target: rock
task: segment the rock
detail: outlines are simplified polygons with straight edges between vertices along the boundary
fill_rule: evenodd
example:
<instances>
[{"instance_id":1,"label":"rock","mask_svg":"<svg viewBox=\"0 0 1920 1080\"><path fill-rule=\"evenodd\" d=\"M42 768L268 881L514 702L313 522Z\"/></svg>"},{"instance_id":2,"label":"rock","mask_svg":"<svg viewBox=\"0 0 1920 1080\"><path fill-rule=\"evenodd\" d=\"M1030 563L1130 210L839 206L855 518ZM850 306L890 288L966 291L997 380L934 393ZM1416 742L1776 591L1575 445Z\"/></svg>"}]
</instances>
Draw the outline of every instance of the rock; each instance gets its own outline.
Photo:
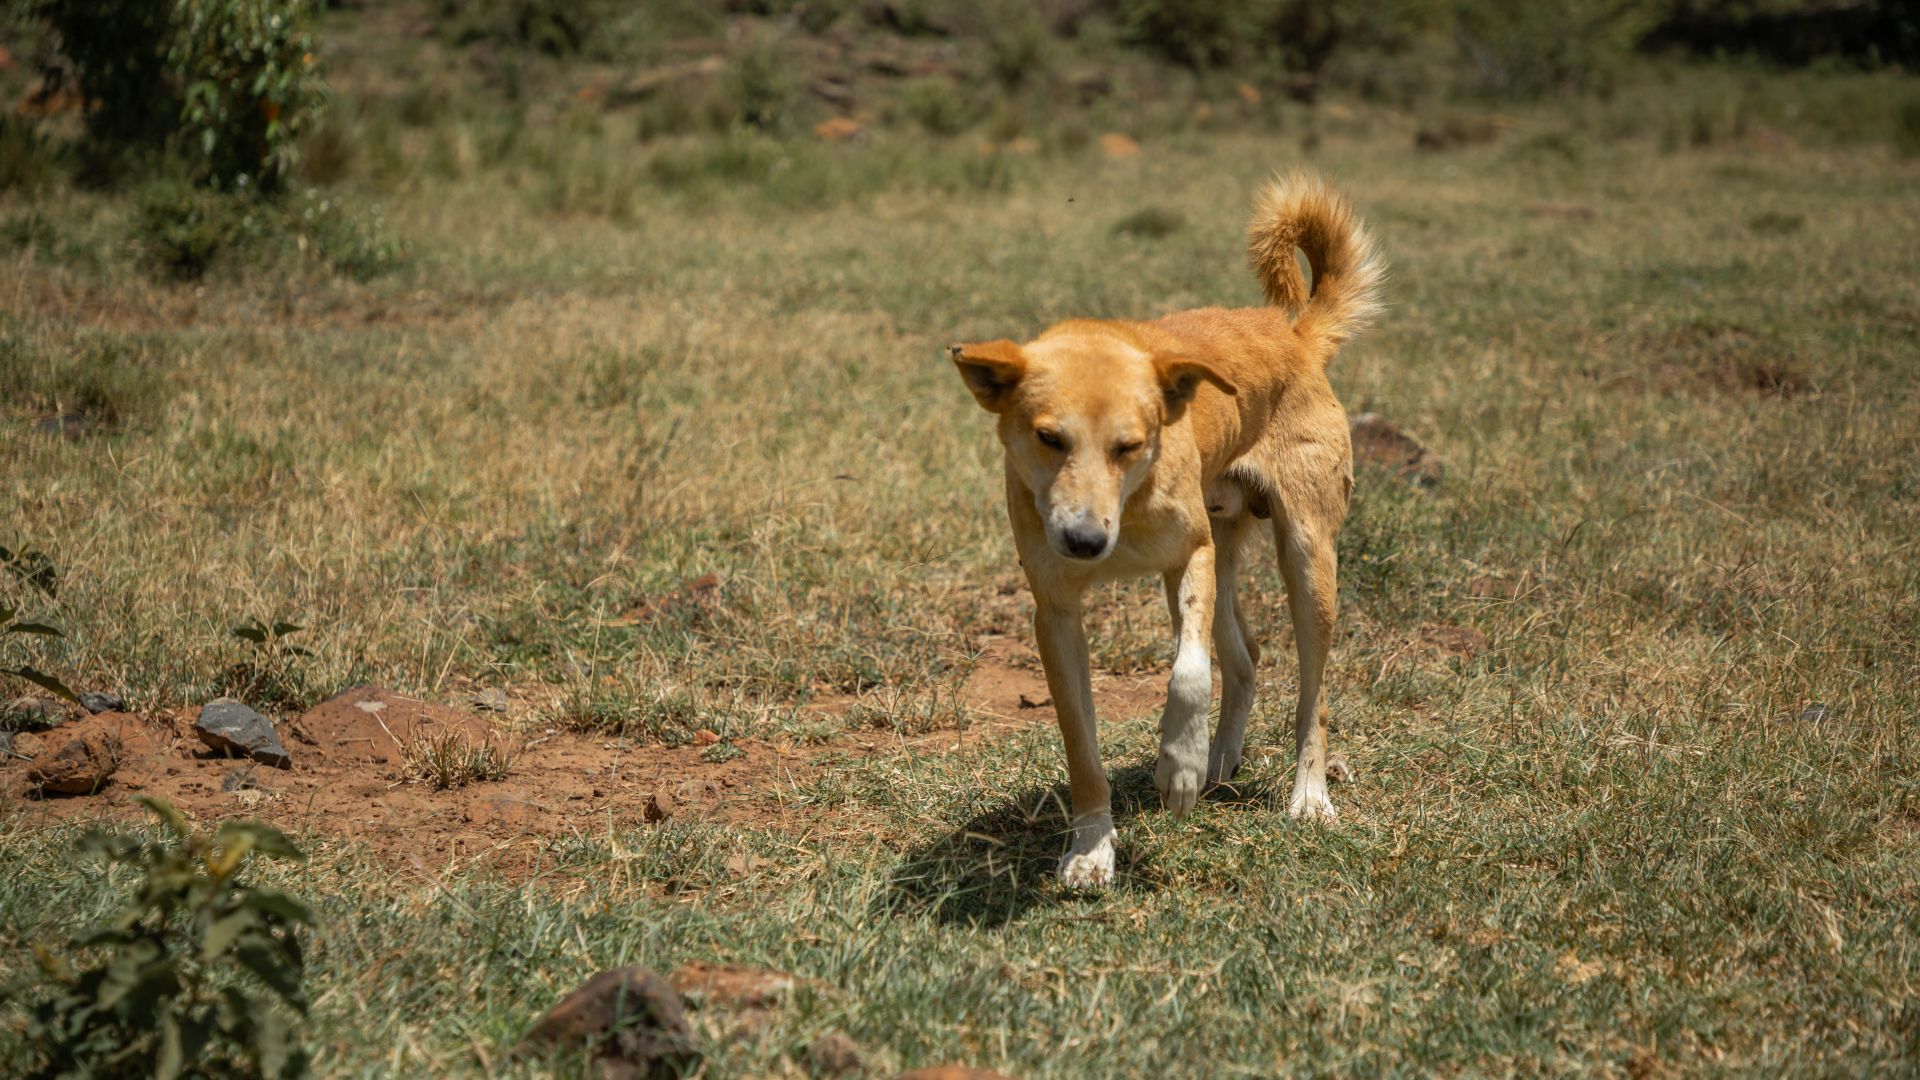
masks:
<instances>
[{"instance_id":1,"label":"rock","mask_svg":"<svg viewBox=\"0 0 1920 1080\"><path fill-rule=\"evenodd\" d=\"M122 750L120 741L112 735L95 732L66 741L62 746L34 756L27 773L27 781L42 792L72 795L90 794L100 789L118 768Z\"/></svg>"},{"instance_id":2,"label":"rock","mask_svg":"<svg viewBox=\"0 0 1920 1080\"><path fill-rule=\"evenodd\" d=\"M33 731L49 729L63 722L68 716L68 709L63 703L55 699L33 696L23 696L11 700L4 707L0 707L0 726L14 731Z\"/></svg>"},{"instance_id":3,"label":"rock","mask_svg":"<svg viewBox=\"0 0 1920 1080\"><path fill-rule=\"evenodd\" d=\"M1817 724L1831 718L1837 718L1842 710L1838 707L1816 702L1809 705L1797 716L1800 722L1812 724Z\"/></svg>"},{"instance_id":4,"label":"rock","mask_svg":"<svg viewBox=\"0 0 1920 1080\"><path fill-rule=\"evenodd\" d=\"M808 1045L804 1054L805 1066L811 1075L819 1077L835 1077L851 1075L860 1071L864 1062L859 1045L843 1034L831 1032L821 1036Z\"/></svg>"},{"instance_id":5,"label":"rock","mask_svg":"<svg viewBox=\"0 0 1920 1080\"><path fill-rule=\"evenodd\" d=\"M1258 88L1247 82L1240 82L1235 85L1235 92L1247 106L1257 106L1262 102L1263 96Z\"/></svg>"},{"instance_id":6,"label":"rock","mask_svg":"<svg viewBox=\"0 0 1920 1080\"><path fill-rule=\"evenodd\" d=\"M194 724L194 731L203 743L213 750L237 756L244 756L277 768L290 768L291 760L271 722L253 709L234 699L221 698L205 704Z\"/></svg>"},{"instance_id":7,"label":"rock","mask_svg":"<svg viewBox=\"0 0 1920 1080\"><path fill-rule=\"evenodd\" d=\"M1013 1080L994 1071L958 1065L945 1065L913 1070L898 1074L893 1080Z\"/></svg>"},{"instance_id":8,"label":"rock","mask_svg":"<svg viewBox=\"0 0 1920 1080\"><path fill-rule=\"evenodd\" d=\"M1444 467L1425 446L1376 414L1364 413L1350 418L1350 435L1355 459L1386 465L1422 487L1438 484L1444 473Z\"/></svg>"},{"instance_id":9,"label":"rock","mask_svg":"<svg viewBox=\"0 0 1920 1080\"><path fill-rule=\"evenodd\" d=\"M1004 145L1003 151L1016 156L1031 156L1039 152L1040 146L1036 140L1026 136L1016 136Z\"/></svg>"},{"instance_id":10,"label":"rock","mask_svg":"<svg viewBox=\"0 0 1920 1080\"><path fill-rule=\"evenodd\" d=\"M852 140L862 132L862 126L856 121L846 116L836 116L817 124L813 129L814 135L824 141L835 143L842 143Z\"/></svg>"},{"instance_id":11,"label":"rock","mask_svg":"<svg viewBox=\"0 0 1920 1080\"><path fill-rule=\"evenodd\" d=\"M721 736L709 729L703 728L695 732L693 739L694 745L703 747L714 745L721 741Z\"/></svg>"},{"instance_id":12,"label":"rock","mask_svg":"<svg viewBox=\"0 0 1920 1080\"><path fill-rule=\"evenodd\" d=\"M1136 157L1142 152L1139 143L1129 136L1122 133L1113 132L1101 135L1098 141L1102 154L1112 160L1124 160Z\"/></svg>"},{"instance_id":13,"label":"rock","mask_svg":"<svg viewBox=\"0 0 1920 1080\"><path fill-rule=\"evenodd\" d=\"M611 1071L622 1074L667 1077L681 1075L691 1070L698 1058L692 1031L676 991L654 971L635 965L600 972L555 1005L528 1032L523 1045L541 1049L585 1048L604 1063L622 1066Z\"/></svg>"},{"instance_id":14,"label":"rock","mask_svg":"<svg viewBox=\"0 0 1920 1080\"><path fill-rule=\"evenodd\" d=\"M78 695L80 704L90 715L108 712L124 712L127 708L126 702L120 695L106 692L83 692Z\"/></svg>"}]
</instances>

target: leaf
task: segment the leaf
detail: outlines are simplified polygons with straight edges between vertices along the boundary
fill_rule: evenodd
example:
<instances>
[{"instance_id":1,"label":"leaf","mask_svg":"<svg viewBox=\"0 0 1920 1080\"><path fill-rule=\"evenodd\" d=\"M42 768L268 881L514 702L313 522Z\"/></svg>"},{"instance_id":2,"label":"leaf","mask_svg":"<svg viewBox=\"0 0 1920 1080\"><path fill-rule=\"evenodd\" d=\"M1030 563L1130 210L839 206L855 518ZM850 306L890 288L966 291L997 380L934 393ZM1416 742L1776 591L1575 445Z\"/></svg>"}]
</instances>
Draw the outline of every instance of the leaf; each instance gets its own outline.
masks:
<instances>
[{"instance_id":1,"label":"leaf","mask_svg":"<svg viewBox=\"0 0 1920 1080\"><path fill-rule=\"evenodd\" d=\"M253 910L242 908L214 922L208 929L203 939L201 953L203 960L210 962L218 958L239 936L242 932L257 926L259 922L258 914Z\"/></svg>"},{"instance_id":2,"label":"leaf","mask_svg":"<svg viewBox=\"0 0 1920 1080\"><path fill-rule=\"evenodd\" d=\"M258 644L264 644L268 638L265 629L256 624L254 625L232 627L230 633L236 638Z\"/></svg>"},{"instance_id":3,"label":"leaf","mask_svg":"<svg viewBox=\"0 0 1920 1080\"><path fill-rule=\"evenodd\" d=\"M287 922L311 923L312 919L311 909L289 894L276 890L257 888L248 888L240 891L237 900L239 904L276 917Z\"/></svg>"},{"instance_id":4,"label":"leaf","mask_svg":"<svg viewBox=\"0 0 1920 1080\"><path fill-rule=\"evenodd\" d=\"M190 834L190 827L184 816L165 799L155 796L138 795L134 797L134 801L144 806L167 826L176 836L184 838Z\"/></svg>"},{"instance_id":5,"label":"leaf","mask_svg":"<svg viewBox=\"0 0 1920 1080\"><path fill-rule=\"evenodd\" d=\"M173 1080L180 1075L184 1066L184 1052L178 1018L172 1011L161 1016L161 1036L160 1045L153 1068L154 1080Z\"/></svg>"},{"instance_id":6,"label":"leaf","mask_svg":"<svg viewBox=\"0 0 1920 1080\"><path fill-rule=\"evenodd\" d=\"M42 552L35 550L16 553L0 547L0 561L22 582L52 598L57 597L57 571L51 559Z\"/></svg>"},{"instance_id":7,"label":"leaf","mask_svg":"<svg viewBox=\"0 0 1920 1080\"><path fill-rule=\"evenodd\" d=\"M64 637L63 631L48 624L33 622L17 622L4 627L4 632L11 634L22 633L53 637Z\"/></svg>"},{"instance_id":8,"label":"leaf","mask_svg":"<svg viewBox=\"0 0 1920 1080\"><path fill-rule=\"evenodd\" d=\"M305 860L304 854L280 831L264 824L250 821L229 821L221 824L214 838L215 845L222 848L244 844L246 848L266 856L301 861Z\"/></svg>"},{"instance_id":9,"label":"leaf","mask_svg":"<svg viewBox=\"0 0 1920 1080\"><path fill-rule=\"evenodd\" d=\"M305 1012L305 1001L297 971L292 970L279 953L253 937L237 946L232 954L241 965L256 975L286 1003L300 1011Z\"/></svg>"},{"instance_id":10,"label":"leaf","mask_svg":"<svg viewBox=\"0 0 1920 1080\"><path fill-rule=\"evenodd\" d=\"M77 695L58 678L40 671L27 665L14 668L0 668L0 673L11 674L37 685L67 700L78 703Z\"/></svg>"},{"instance_id":11,"label":"leaf","mask_svg":"<svg viewBox=\"0 0 1920 1080\"><path fill-rule=\"evenodd\" d=\"M282 636L303 630L304 626L283 621L274 623L271 629L272 634L277 637Z\"/></svg>"}]
</instances>

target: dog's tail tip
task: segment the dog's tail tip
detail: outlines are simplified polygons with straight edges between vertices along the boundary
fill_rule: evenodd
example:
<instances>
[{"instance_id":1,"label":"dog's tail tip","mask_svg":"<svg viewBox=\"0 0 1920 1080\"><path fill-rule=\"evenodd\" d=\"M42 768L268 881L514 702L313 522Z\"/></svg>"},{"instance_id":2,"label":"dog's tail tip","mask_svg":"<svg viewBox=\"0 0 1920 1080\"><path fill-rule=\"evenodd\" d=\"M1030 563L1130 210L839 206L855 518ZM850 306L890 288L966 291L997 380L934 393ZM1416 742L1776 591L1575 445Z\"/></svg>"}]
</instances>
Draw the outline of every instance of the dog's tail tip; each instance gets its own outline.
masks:
<instances>
[{"instance_id":1,"label":"dog's tail tip","mask_svg":"<svg viewBox=\"0 0 1920 1080\"><path fill-rule=\"evenodd\" d=\"M1271 303L1298 312L1296 327L1303 336L1320 339L1326 359L1346 340L1365 327L1381 311L1386 264L1368 230L1356 215L1349 201L1316 173L1302 169L1275 175L1260 191L1249 228L1249 257ZM1311 292L1295 259L1295 249L1305 253L1313 274Z\"/></svg>"}]
</instances>

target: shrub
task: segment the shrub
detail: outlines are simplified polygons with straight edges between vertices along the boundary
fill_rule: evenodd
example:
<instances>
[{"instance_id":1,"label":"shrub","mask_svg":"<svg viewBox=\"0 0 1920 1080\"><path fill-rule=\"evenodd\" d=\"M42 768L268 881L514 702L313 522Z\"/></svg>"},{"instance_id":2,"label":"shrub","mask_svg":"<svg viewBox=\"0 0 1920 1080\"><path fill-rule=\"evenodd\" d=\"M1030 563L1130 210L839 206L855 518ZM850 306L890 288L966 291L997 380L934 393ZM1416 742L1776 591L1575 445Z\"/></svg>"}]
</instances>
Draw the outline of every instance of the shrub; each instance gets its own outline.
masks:
<instances>
[{"instance_id":1,"label":"shrub","mask_svg":"<svg viewBox=\"0 0 1920 1080\"><path fill-rule=\"evenodd\" d=\"M162 799L137 797L164 825L164 837L149 842L132 836L90 833L77 845L81 855L132 868L141 878L134 893L107 924L70 940L64 956L36 947L42 985L10 987L6 996L20 1001L35 993L26 1039L38 1061L20 1063L34 1076L225 1075L303 1076L309 1059L296 1045L286 1014L305 1015L304 955L297 928L312 921L307 906L286 893L241 882L252 855L299 861L305 858L283 834L262 824L232 820L210 834L191 831L183 817Z\"/></svg>"},{"instance_id":2,"label":"shrub","mask_svg":"<svg viewBox=\"0 0 1920 1080\"><path fill-rule=\"evenodd\" d=\"M167 57L172 76L181 83L184 105L179 136L182 151L194 162L197 177L219 188L277 190L299 162L299 140L324 108L325 88L313 67L308 0L177 0L175 27Z\"/></svg>"},{"instance_id":3,"label":"shrub","mask_svg":"<svg viewBox=\"0 0 1920 1080\"><path fill-rule=\"evenodd\" d=\"M170 150L189 163L196 179L220 188L275 190L283 183L298 160L298 139L324 108L324 86L313 66L309 0L42 0L38 13L55 32L55 51L78 78L87 103L83 165L88 179L106 182L122 172L127 161ZM53 63L48 72L58 82L67 68Z\"/></svg>"},{"instance_id":4,"label":"shrub","mask_svg":"<svg viewBox=\"0 0 1920 1080\"><path fill-rule=\"evenodd\" d=\"M1558 90L1605 90L1638 41L1653 26L1659 0L1574 0L1561 4L1539 4L1524 0L1458 0L1455 7L1455 25L1458 48L1467 68L1469 88L1490 96L1527 98Z\"/></svg>"},{"instance_id":5,"label":"shrub","mask_svg":"<svg viewBox=\"0 0 1920 1080\"><path fill-rule=\"evenodd\" d=\"M231 198L180 182L162 182L145 188L137 198L133 222L134 241L143 259L152 269L179 280L194 280L203 276L223 254L252 240L252 229L246 213L252 203L248 200Z\"/></svg>"},{"instance_id":6,"label":"shrub","mask_svg":"<svg viewBox=\"0 0 1920 1080\"><path fill-rule=\"evenodd\" d=\"M902 104L908 115L929 133L946 136L956 135L970 127L978 118L977 110L950 80L929 77L911 81L903 91Z\"/></svg>"}]
</instances>

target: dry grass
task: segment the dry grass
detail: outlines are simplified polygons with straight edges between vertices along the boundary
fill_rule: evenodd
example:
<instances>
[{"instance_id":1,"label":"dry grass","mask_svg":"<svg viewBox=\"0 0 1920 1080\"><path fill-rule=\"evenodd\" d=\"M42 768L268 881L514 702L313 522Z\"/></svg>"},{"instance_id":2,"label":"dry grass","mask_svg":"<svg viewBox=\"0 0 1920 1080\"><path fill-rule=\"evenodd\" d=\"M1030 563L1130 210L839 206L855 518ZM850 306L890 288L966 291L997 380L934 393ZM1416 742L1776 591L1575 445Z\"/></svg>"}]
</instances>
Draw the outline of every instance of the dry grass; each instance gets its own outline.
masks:
<instances>
[{"instance_id":1,"label":"dry grass","mask_svg":"<svg viewBox=\"0 0 1920 1080\"><path fill-rule=\"evenodd\" d=\"M520 749L504 741L498 741L490 734L477 741L463 731L451 729L437 732L416 732L403 743L403 771L408 776L426 783L438 790L461 787L474 783L504 779L511 770Z\"/></svg>"},{"instance_id":2,"label":"dry grass","mask_svg":"<svg viewBox=\"0 0 1920 1080\"><path fill-rule=\"evenodd\" d=\"M1050 731L831 771L789 799L875 824L870 845L677 826L557 845L564 889L460 880L446 893L329 849L296 888L329 897L313 1034L330 1071L488 1072L537 1003L598 964L708 957L771 963L839 986L832 1002L783 1015L765 1041L716 1051L712 1075L766 1074L822 1027L842 1026L905 1065L963 1058L1028 1077L1097 1073L1870 1073L1914 1067L1916 713L1920 711L1920 385L1912 238L1920 229L1917 165L1877 143L1760 145L1729 132L1670 151L1639 93L1512 115L1494 142L1417 155L1415 117L1363 103L1314 119L1315 151L1251 132L1153 137L1126 163L1061 149L980 186L899 176L902 143L824 149L754 141L745 178L663 182L730 150L556 130L579 168L636 188L621 205L542 198L524 163L413 177L377 194L415 254L407 271L356 285L293 261L191 287L154 284L115 248L125 209L97 195L58 194L31 208L58 239L0 257L0 512L9 545L52 552L65 575L45 665L153 708L198 701L242 655L224 628L249 611L302 622L313 695L366 680L432 699L491 685L549 705L527 718L676 741L693 731L820 738L811 699L857 695L849 725L943 726L983 634L1029 632L1000 505L998 448L939 351L947 340L1027 334L1065 315L1140 315L1258 298L1237 251L1247 195L1270 170L1306 161L1349 189L1393 258L1392 312L1332 373L1351 411L1376 411L1430 443L1448 469L1433 489L1364 470L1342 546L1342 628L1330 682L1335 747L1355 766L1337 829L1297 829L1283 818L1293 664L1276 574L1254 574L1249 605L1266 648L1248 788L1177 825L1150 809L1151 715L1105 718L1128 844L1120 888L1095 900L1061 896L1045 873L1061 842ZM20 933L98 906L99 881L55 873L55 841L9 826L0 908ZM1150 582L1103 597L1092 628L1099 665L1154 673L1168 662L1163 602ZM72 441L34 433L34 422L79 400L103 402L99 429ZM1434 627L1475 627L1488 647L1464 660L1431 646ZM1114 223L1151 205L1185 226L1115 236ZM708 573L718 585L700 604L658 603ZM1525 212L1539 203L1581 204L1591 216Z\"/></svg>"}]
</instances>

